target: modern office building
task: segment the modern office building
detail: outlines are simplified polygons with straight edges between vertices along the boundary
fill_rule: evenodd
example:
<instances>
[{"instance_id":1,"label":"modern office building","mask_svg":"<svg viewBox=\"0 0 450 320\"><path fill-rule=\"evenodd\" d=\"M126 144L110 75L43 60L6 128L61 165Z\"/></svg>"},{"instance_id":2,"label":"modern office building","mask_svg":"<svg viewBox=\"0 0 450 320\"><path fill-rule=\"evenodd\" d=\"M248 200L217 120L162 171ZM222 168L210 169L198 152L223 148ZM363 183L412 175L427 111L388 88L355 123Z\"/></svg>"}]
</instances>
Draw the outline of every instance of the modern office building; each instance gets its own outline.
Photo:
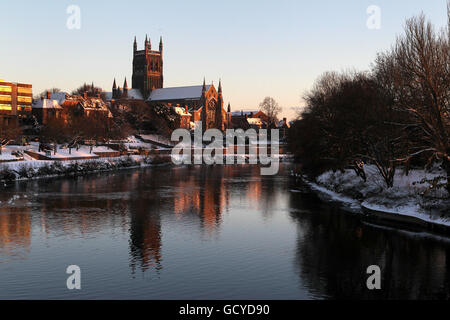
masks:
<instances>
[{"instance_id":1,"label":"modern office building","mask_svg":"<svg viewBox=\"0 0 450 320\"><path fill-rule=\"evenodd\" d=\"M0 124L7 122L27 119L27 118L31 117L32 103L32 84L27 84L7 82L0 80Z\"/></svg>"}]
</instances>

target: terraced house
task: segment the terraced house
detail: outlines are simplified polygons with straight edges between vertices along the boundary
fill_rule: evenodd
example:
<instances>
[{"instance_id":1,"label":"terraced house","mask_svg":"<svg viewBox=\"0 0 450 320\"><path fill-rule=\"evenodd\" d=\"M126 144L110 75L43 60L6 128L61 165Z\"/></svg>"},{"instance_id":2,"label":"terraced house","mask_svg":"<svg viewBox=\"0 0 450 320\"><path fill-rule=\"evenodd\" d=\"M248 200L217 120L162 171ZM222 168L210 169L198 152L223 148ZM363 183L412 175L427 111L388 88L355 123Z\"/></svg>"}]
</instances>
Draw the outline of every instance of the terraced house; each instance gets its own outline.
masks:
<instances>
[{"instance_id":1,"label":"terraced house","mask_svg":"<svg viewBox=\"0 0 450 320\"><path fill-rule=\"evenodd\" d=\"M23 121L31 118L32 102L32 85L28 84L8 82L0 80L0 125L12 123L14 121Z\"/></svg>"}]
</instances>

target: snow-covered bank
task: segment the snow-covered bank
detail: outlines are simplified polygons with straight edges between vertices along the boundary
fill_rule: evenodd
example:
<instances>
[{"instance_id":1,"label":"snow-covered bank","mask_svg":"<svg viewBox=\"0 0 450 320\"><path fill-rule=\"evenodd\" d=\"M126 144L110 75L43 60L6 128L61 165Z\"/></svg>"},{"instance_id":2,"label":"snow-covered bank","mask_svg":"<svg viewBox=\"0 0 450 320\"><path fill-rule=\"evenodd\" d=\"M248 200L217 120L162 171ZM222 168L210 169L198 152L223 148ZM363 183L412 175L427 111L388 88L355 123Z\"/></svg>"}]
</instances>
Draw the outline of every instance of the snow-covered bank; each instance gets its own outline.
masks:
<instances>
[{"instance_id":1,"label":"snow-covered bank","mask_svg":"<svg viewBox=\"0 0 450 320\"><path fill-rule=\"evenodd\" d=\"M443 170L436 166L429 171L411 169L407 175L401 170L396 171L393 188L386 188L383 180L379 175L375 166L365 166L367 177L366 183L352 170L338 171L328 171L317 177L315 182L305 181L308 185L322 197L328 200L340 202L345 209L362 212L366 211L386 213L400 220L414 219L429 223L450 227L450 200L448 192L444 188L436 189L430 189L430 181L444 175Z\"/></svg>"},{"instance_id":2,"label":"snow-covered bank","mask_svg":"<svg viewBox=\"0 0 450 320\"><path fill-rule=\"evenodd\" d=\"M153 158L142 156L120 156L122 157L97 159L83 160L58 161L46 160L36 160L5 163L0 164L0 187L9 182L23 180L61 176L68 176L81 175L94 172L109 171L130 168L136 168L153 165Z\"/></svg>"}]
</instances>

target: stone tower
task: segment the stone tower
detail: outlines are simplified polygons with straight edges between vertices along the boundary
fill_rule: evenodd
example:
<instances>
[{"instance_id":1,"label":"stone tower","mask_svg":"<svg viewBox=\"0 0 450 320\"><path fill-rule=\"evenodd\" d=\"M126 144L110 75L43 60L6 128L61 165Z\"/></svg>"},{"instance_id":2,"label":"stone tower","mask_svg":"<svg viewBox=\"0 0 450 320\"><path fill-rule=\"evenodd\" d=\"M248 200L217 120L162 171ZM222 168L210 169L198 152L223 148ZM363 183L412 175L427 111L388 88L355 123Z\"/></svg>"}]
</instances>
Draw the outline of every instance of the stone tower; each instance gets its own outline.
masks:
<instances>
[{"instance_id":1,"label":"stone tower","mask_svg":"<svg viewBox=\"0 0 450 320\"><path fill-rule=\"evenodd\" d=\"M133 63L132 86L133 89L139 89L146 99L153 89L163 88L163 58L162 54L163 50L162 36L160 39L159 50L151 50L151 41L146 37L144 44L144 50L137 50L137 45L136 38L134 39L133 50Z\"/></svg>"}]
</instances>

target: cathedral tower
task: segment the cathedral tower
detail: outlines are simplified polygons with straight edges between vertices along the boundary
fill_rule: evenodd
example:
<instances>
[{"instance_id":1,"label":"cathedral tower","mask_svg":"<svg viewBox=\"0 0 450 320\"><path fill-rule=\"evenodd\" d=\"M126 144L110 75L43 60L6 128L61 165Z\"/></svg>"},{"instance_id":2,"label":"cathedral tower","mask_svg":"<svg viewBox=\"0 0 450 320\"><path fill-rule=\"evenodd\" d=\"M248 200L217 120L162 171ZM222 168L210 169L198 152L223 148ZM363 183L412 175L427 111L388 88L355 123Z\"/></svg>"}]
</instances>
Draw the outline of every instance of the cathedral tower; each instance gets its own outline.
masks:
<instances>
[{"instance_id":1,"label":"cathedral tower","mask_svg":"<svg viewBox=\"0 0 450 320\"><path fill-rule=\"evenodd\" d=\"M132 87L134 89L139 89L146 99L153 89L163 88L163 59L162 54L163 46L161 37L159 46L159 50L151 50L151 40L146 37L144 44L144 50L137 50L137 43L135 38L133 50L133 64Z\"/></svg>"}]
</instances>

